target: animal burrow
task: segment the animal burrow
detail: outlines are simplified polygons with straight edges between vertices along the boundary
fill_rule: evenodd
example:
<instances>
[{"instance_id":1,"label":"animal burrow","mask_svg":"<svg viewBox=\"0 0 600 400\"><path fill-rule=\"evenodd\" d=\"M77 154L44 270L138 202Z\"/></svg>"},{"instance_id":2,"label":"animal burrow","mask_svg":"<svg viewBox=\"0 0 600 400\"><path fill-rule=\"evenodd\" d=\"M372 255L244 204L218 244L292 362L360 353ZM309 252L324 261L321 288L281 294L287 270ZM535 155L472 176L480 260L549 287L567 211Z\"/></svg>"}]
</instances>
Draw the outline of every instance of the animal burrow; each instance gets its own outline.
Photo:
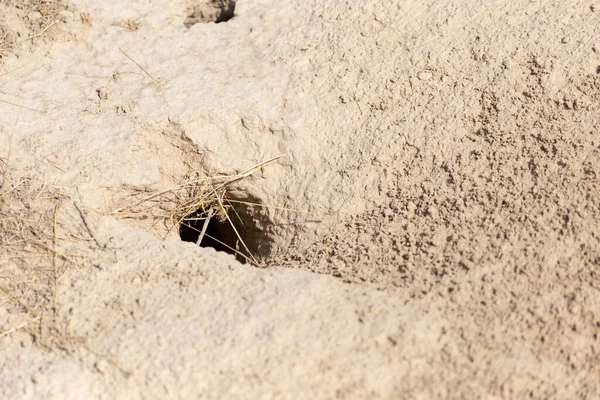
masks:
<instances>
[{"instance_id":1,"label":"animal burrow","mask_svg":"<svg viewBox=\"0 0 600 400\"><path fill-rule=\"evenodd\" d=\"M234 255L238 261L245 263L249 261L262 259L270 255L272 247L272 241L263 227L270 225L268 215L262 207L240 204L236 204L229 207L228 218L217 212L212 213L201 241L198 243L201 233L209 211L199 209L185 217L181 222L179 228L179 234L182 241L197 243L203 247L209 247L219 251ZM240 236L243 242L240 241Z\"/></svg>"},{"instance_id":2,"label":"animal burrow","mask_svg":"<svg viewBox=\"0 0 600 400\"><path fill-rule=\"evenodd\" d=\"M189 13L184 23L185 27L189 28L194 25L200 23L207 23L211 22L218 23L225 22L233 18L236 4L236 0L202 0L190 9Z\"/></svg>"}]
</instances>

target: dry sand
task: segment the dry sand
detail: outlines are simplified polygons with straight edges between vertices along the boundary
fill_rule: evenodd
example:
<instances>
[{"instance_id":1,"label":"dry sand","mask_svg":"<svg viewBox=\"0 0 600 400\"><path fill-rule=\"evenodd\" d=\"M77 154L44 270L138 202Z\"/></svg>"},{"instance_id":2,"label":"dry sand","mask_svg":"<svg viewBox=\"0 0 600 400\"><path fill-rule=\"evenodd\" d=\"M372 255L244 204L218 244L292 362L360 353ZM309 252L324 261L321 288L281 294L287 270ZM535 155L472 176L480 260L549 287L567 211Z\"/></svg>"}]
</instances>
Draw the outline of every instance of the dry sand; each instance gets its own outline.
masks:
<instances>
[{"instance_id":1,"label":"dry sand","mask_svg":"<svg viewBox=\"0 0 600 400\"><path fill-rule=\"evenodd\" d=\"M0 0L0 366L0 397L34 399L347 398L600 398L600 4L589 1L456 1L307 1L238 0L232 20L233 1L185 0L70 1ZM169 199L134 205L141 199L191 179L238 173L280 154L280 158L227 187L227 196L234 206L242 221L231 215L262 269L228 254L181 241L177 230L156 216L168 211ZM214 218L211 223L233 247L226 223Z\"/></svg>"}]
</instances>

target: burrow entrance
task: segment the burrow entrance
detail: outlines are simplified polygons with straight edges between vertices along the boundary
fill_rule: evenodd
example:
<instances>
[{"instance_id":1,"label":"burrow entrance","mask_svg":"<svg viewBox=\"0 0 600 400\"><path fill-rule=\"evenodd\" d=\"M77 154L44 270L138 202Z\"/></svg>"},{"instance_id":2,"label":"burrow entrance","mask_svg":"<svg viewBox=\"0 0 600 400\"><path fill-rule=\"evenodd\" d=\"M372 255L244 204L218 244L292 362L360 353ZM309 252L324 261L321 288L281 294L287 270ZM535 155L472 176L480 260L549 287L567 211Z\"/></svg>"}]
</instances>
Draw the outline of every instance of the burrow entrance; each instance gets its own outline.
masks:
<instances>
[{"instance_id":1,"label":"burrow entrance","mask_svg":"<svg viewBox=\"0 0 600 400\"><path fill-rule=\"evenodd\" d=\"M224 216L222 212L199 209L185 217L181 222L179 228L179 234L182 241L195 243L202 247L209 247L235 256L237 260L243 263L249 262L254 257L257 261L270 255L272 248L272 241L266 231L265 227L271 225L266 210L259 206L235 203L231 202L228 208L228 219ZM239 241L240 236L248 249ZM208 222L205 229L204 227L208 217ZM198 240L202 234L202 240Z\"/></svg>"},{"instance_id":2,"label":"burrow entrance","mask_svg":"<svg viewBox=\"0 0 600 400\"><path fill-rule=\"evenodd\" d=\"M236 0L202 0L190 9L184 24L187 28L199 23L207 23L211 22L218 23L225 22L233 18L236 4Z\"/></svg>"}]
</instances>

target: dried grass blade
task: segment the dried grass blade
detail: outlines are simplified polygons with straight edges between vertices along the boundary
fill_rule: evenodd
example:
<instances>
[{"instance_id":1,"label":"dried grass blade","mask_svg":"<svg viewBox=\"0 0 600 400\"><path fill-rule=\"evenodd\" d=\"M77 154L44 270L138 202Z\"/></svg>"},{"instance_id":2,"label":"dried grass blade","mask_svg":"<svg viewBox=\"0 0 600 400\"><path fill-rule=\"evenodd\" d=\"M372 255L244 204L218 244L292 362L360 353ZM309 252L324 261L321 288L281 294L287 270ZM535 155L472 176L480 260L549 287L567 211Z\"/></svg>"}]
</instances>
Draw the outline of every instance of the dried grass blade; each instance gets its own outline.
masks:
<instances>
[{"instance_id":1,"label":"dried grass blade","mask_svg":"<svg viewBox=\"0 0 600 400\"><path fill-rule=\"evenodd\" d=\"M30 61L21 65L20 66L8 71L1 73L0 72L0 77L4 76L5 75L9 74L22 68L26 66L36 60L31 60L33 61Z\"/></svg>"},{"instance_id":2,"label":"dried grass blade","mask_svg":"<svg viewBox=\"0 0 600 400\"><path fill-rule=\"evenodd\" d=\"M32 111L37 112L41 114L46 114L46 112L44 111L29 107L15 103L8 101L0 99L0 103L1 102L14 106Z\"/></svg>"},{"instance_id":3,"label":"dried grass blade","mask_svg":"<svg viewBox=\"0 0 600 400\"><path fill-rule=\"evenodd\" d=\"M24 41L29 40L39 37L40 37L49 29L57 23L59 21L54 21L47 26L40 32L39 33L29 37Z\"/></svg>"},{"instance_id":4,"label":"dried grass blade","mask_svg":"<svg viewBox=\"0 0 600 400\"><path fill-rule=\"evenodd\" d=\"M197 245L200 246L209 224L212 216L213 216L213 210L211 207L208 212L203 224L203 226L199 236L196 242Z\"/></svg>"},{"instance_id":5,"label":"dried grass blade","mask_svg":"<svg viewBox=\"0 0 600 400\"><path fill-rule=\"evenodd\" d=\"M241 204L248 205L257 206L265 208L270 208L278 210L286 211L304 214L322 216L330 216L335 214L333 213L317 212L313 212L284 207L264 204L228 199L227 201L231 203Z\"/></svg>"},{"instance_id":6,"label":"dried grass blade","mask_svg":"<svg viewBox=\"0 0 600 400\"><path fill-rule=\"evenodd\" d=\"M252 254L239 233L228 214L222 201L220 197L217 196L218 201L222 211L240 242L248 253L250 257L253 261L256 266L260 266L258 262Z\"/></svg>"},{"instance_id":7,"label":"dried grass blade","mask_svg":"<svg viewBox=\"0 0 600 400\"><path fill-rule=\"evenodd\" d=\"M29 323L33 322L39 318L34 318L33 320L24 322L16 326L5 331L0 333L0 337L2 337L8 335L13 332L23 328L29 324Z\"/></svg>"},{"instance_id":8,"label":"dried grass blade","mask_svg":"<svg viewBox=\"0 0 600 400\"><path fill-rule=\"evenodd\" d=\"M121 52L137 66L149 77L156 83L161 87L163 86L160 82L153 77L148 71L130 56L122 49L119 49Z\"/></svg>"},{"instance_id":9,"label":"dried grass blade","mask_svg":"<svg viewBox=\"0 0 600 400\"><path fill-rule=\"evenodd\" d=\"M268 164L277 160L284 157L283 155L280 155L267 160L256 165L248 169L243 172L232 177L228 180L217 187L217 190L226 186L243 179L251 175L260 169Z\"/></svg>"}]
</instances>

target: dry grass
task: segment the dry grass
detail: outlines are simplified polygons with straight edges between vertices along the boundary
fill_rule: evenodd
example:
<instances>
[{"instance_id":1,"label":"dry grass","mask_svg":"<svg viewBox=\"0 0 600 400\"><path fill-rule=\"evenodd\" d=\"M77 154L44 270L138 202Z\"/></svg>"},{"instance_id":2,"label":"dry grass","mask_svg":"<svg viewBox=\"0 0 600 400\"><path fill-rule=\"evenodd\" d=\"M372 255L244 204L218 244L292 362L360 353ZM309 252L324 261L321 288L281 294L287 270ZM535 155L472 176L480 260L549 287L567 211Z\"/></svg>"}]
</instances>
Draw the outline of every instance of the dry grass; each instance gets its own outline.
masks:
<instances>
[{"instance_id":1,"label":"dry grass","mask_svg":"<svg viewBox=\"0 0 600 400\"><path fill-rule=\"evenodd\" d=\"M36 33L28 38L29 39L33 37L39 37L60 19L60 13L65 10L69 9L68 5L65 1L59 0L24 0L21 6L26 13L25 15L29 15L33 12L39 13L40 17L37 19L31 20L28 18L23 20L28 24L31 31Z\"/></svg>"},{"instance_id":2,"label":"dry grass","mask_svg":"<svg viewBox=\"0 0 600 400\"><path fill-rule=\"evenodd\" d=\"M0 58L4 57L8 57L9 53L9 47L6 40L8 36L8 33L4 33L4 34L0 36Z\"/></svg>"},{"instance_id":3,"label":"dry grass","mask_svg":"<svg viewBox=\"0 0 600 400\"><path fill-rule=\"evenodd\" d=\"M113 24L114 26L118 26L123 28L130 32L135 32L135 31L139 30L143 18L141 18L136 20L134 19L128 19L121 22L117 24Z\"/></svg>"},{"instance_id":4,"label":"dry grass","mask_svg":"<svg viewBox=\"0 0 600 400\"><path fill-rule=\"evenodd\" d=\"M31 40L42 37L45 32L47 31L59 21L53 21L46 26L42 28L42 30L38 33L30 36L25 40Z\"/></svg>"},{"instance_id":5,"label":"dry grass","mask_svg":"<svg viewBox=\"0 0 600 400\"><path fill-rule=\"evenodd\" d=\"M61 205L65 198L59 191L51 191L44 188L32 189L28 181L20 181L17 186L10 187L0 199L0 291L7 297L0 299L0 305L20 309L28 313L38 308L41 300L53 300L56 284L70 267L78 264L78 256L70 254L63 249L63 242L70 240L70 234L61 220Z\"/></svg>"},{"instance_id":6,"label":"dry grass","mask_svg":"<svg viewBox=\"0 0 600 400\"><path fill-rule=\"evenodd\" d=\"M9 101L8 100L0 99L0 103L9 104L9 105L24 109L31 111L37 112L41 114L45 114L46 112L41 110L30 107L20 104ZM0 77L2 77L21 69L35 61L36 60L33 60L26 63L19 65L19 66L9 70L8 71L0 72Z\"/></svg>"},{"instance_id":7,"label":"dry grass","mask_svg":"<svg viewBox=\"0 0 600 400\"><path fill-rule=\"evenodd\" d=\"M154 223L162 223L168 232L178 229L183 224L199 233L198 245L205 236L220 243L255 266L262 266L250 251L230 217L230 211L234 210L227 196L228 188L233 184L248 177L282 156L278 156L260 163L236 175L217 175L209 177L202 177L197 174L190 174L180 183L170 188L159 191L148 189L142 189L132 195L128 205L113 211L112 215L123 218L132 218L138 220L150 220ZM229 223L236 235L240 248L232 246L206 234L206 229L212 218ZM199 230L193 227L199 221L203 221L203 228ZM195 214L199 217L189 217Z\"/></svg>"},{"instance_id":8,"label":"dry grass","mask_svg":"<svg viewBox=\"0 0 600 400\"><path fill-rule=\"evenodd\" d=\"M88 256L75 254L73 249L83 246L87 249L95 239L93 230L81 208L75 202L75 209L66 210L72 201L61 190L35 185L32 180L11 178L10 145L0 161L0 257L0 308L5 308L10 312L28 315L27 320L0 332L0 338L18 330L26 330L36 334L42 345L49 346L51 340L58 340L64 336L56 325L57 285L70 269L88 265L91 252L84 251ZM246 178L280 157L275 157L235 175L217 175L210 177L202 177L197 174L188 175L182 182L169 189L160 191L140 190L127 198L130 204L113 211L113 215L123 218L148 219L165 225L168 230L179 229L180 224L191 226L198 219L204 219L204 231L212 219L228 221L236 233L239 246L223 244L255 266L262 266L250 251L237 231L230 216L235 212L227 195L230 185ZM196 219L188 216L200 214L204 216Z\"/></svg>"},{"instance_id":9,"label":"dry grass","mask_svg":"<svg viewBox=\"0 0 600 400\"><path fill-rule=\"evenodd\" d=\"M7 5L13 7L7 18L19 18L23 23L26 31L17 33L8 27L10 26L0 24L0 66L5 59L12 55L17 55L25 42L34 41L38 41L45 36L50 29L62 20L60 13L65 10L69 10L69 5L65 2L61 0L20 0L16 3L9 1ZM30 16L37 16L37 18L30 18Z\"/></svg>"},{"instance_id":10,"label":"dry grass","mask_svg":"<svg viewBox=\"0 0 600 400\"><path fill-rule=\"evenodd\" d=\"M81 263L82 257L68 252L66 244L81 239L72 230L72 224L62 212L62 205L66 197L60 190L47 188L45 184L35 188L29 179L12 180L10 176L10 144L6 155L0 158L0 180L2 184L0 191L0 306L14 312L22 312L36 318L41 310L43 304L54 305L56 298L56 286L59 281L70 268Z\"/></svg>"}]
</instances>

